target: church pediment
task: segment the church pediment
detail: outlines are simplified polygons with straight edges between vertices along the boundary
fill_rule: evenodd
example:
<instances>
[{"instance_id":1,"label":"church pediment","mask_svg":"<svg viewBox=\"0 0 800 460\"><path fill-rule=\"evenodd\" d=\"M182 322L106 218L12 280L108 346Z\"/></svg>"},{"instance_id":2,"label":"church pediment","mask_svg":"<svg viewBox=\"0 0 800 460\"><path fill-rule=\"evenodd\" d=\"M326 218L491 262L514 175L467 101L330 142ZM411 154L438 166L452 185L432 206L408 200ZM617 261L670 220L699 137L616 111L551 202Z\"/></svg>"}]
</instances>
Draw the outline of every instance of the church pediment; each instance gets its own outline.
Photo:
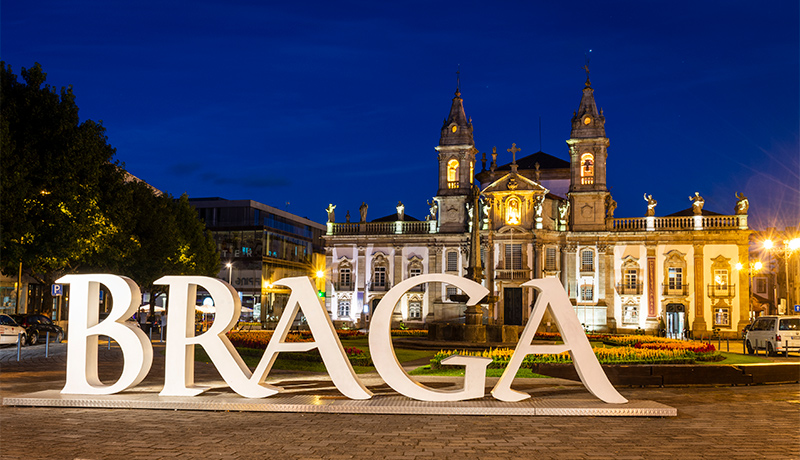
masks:
<instances>
[{"instance_id":1,"label":"church pediment","mask_svg":"<svg viewBox=\"0 0 800 460\"><path fill-rule=\"evenodd\" d=\"M549 193L549 190L538 183L527 178L519 174L511 172L505 175L490 184L482 190L482 193L502 192L513 191L517 192L522 191L526 191L539 192L545 194Z\"/></svg>"}]
</instances>

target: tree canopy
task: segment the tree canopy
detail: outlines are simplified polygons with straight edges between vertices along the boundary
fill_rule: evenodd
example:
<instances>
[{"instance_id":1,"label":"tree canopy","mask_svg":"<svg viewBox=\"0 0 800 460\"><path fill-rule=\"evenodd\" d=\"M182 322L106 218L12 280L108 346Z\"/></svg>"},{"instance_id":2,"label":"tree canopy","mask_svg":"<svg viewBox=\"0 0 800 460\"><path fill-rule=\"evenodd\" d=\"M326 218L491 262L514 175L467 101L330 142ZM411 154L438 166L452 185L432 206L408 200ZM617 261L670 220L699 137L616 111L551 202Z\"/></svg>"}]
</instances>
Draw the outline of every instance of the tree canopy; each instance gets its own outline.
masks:
<instances>
[{"instance_id":1,"label":"tree canopy","mask_svg":"<svg viewBox=\"0 0 800 460\"><path fill-rule=\"evenodd\" d=\"M9 276L16 275L21 262L25 274L46 285L65 274L100 270L129 276L143 287L151 287L154 280L166 274L198 274L215 276L219 267L219 260L213 240L185 196L175 200L127 174L115 158L115 149L110 146L103 125L90 120L80 121L72 87L58 89L45 84L46 75L38 63L31 68L21 70L22 83L5 62L0 61L0 91L2 95L0 126L2 179L0 186L2 205L0 209L0 271Z\"/></svg>"}]
</instances>

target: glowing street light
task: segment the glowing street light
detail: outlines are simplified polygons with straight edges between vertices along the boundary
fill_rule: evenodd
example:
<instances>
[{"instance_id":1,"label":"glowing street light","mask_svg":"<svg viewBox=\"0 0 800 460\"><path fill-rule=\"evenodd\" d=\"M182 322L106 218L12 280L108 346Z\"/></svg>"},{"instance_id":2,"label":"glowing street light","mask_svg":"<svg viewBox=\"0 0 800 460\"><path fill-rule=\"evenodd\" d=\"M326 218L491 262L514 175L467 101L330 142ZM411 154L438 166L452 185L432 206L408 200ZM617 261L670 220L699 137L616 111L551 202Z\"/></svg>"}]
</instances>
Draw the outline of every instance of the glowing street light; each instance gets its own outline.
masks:
<instances>
[{"instance_id":1,"label":"glowing street light","mask_svg":"<svg viewBox=\"0 0 800 460\"><path fill-rule=\"evenodd\" d=\"M786 291L786 308L788 309L790 304L789 285L789 268L790 260L794 252L798 251L800 248L800 238L794 238L790 240L783 240L782 248L777 248L776 243L769 239L763 241L763 247L768 250L771 255L773 248L778 254L778 256L783 256L784 262L785 279L786 283L785 287Z\"/></svg>"},{"instance_id":2,"label":"glowing street light","mask_svg":"<svg viewBox=\"0 0 800 460\"><path fill-rule=\"evenodd\" d=\"M229 284L233 284L231 283L232 277L232 262L231 264L230 262L226 264L226 266L229 270Z\"/></svg>"}]
</instances>

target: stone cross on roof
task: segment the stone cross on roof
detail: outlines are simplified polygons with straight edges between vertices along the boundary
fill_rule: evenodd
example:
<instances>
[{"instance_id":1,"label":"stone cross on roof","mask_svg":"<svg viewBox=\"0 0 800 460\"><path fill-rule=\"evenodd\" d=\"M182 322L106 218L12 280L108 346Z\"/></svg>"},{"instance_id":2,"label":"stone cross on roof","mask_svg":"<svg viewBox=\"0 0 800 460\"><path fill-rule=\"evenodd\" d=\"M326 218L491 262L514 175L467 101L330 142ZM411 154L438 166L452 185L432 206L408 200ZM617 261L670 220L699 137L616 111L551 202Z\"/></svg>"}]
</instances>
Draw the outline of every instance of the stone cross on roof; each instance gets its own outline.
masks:
<instances>
[{"instance_id":1,"label":"stone cross on roof","mask_svg":"<svg viewBox=\"0 0 800 460\"><path fill-rule=\"evenodd\" d=\"M518 148L517 148L515 143L512 143L512 148L506 150L511 153L512 153L512 163L515 164L516 162L515 158L515 154L520 151L522 150Z\"/></svg>"}]
</instances>

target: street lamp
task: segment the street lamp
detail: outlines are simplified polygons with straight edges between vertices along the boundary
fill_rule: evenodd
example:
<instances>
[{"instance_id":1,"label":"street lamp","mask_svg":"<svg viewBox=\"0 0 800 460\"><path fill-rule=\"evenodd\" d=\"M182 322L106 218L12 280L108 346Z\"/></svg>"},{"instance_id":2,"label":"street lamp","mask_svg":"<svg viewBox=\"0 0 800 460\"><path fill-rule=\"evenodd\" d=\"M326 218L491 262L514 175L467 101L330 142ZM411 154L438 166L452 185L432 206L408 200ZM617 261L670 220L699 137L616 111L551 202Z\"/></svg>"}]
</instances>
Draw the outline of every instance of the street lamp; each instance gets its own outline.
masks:
<instances>
[{"instance_id":1,"label":"street lamp","mask_svg":"<svg viewBox=\"0 0 800 460\"><path fill-rule=\"evenodd\" d=\"M748 306L752 314L752 294L753 290L752 281L752 274L757 273L764 267L761 261L756 261L754 262L749 262L747 269L741 262L740 262L735 265L736 270L740 271L745 270L748 276L748 293L749 291L748 300ZM750 319L752 320L752 316Z\"/></svg>"},{"instance_id":2,"label":"street lamp","mask_svg":"<svg viewBox=\"0 0 800 460\"><path fill-rule=\"evenodd\" d=\"M226 264L226 266L229 270L229 284L233 284L231 283L232 277L232 262L231 264L230 262Z\"/></svg>"},{"instance_id":3,"label":"street lamp","mask_svg":"<svg viewBox=\"0 0 800 460\"><path fill-rule=\"evenodd\" d=\"M789 268L790 260L793 254L800 249L800 238L794 238L790 240L783 240L782 248L778 249L775 243L770 239L765 240L762 246L770 252L775 249L779 256L783 256L784 261L786 300L786 309L790 309L789 280ZM787 310L785 313L789 313Z\"/></svg>"}]
</instances>

